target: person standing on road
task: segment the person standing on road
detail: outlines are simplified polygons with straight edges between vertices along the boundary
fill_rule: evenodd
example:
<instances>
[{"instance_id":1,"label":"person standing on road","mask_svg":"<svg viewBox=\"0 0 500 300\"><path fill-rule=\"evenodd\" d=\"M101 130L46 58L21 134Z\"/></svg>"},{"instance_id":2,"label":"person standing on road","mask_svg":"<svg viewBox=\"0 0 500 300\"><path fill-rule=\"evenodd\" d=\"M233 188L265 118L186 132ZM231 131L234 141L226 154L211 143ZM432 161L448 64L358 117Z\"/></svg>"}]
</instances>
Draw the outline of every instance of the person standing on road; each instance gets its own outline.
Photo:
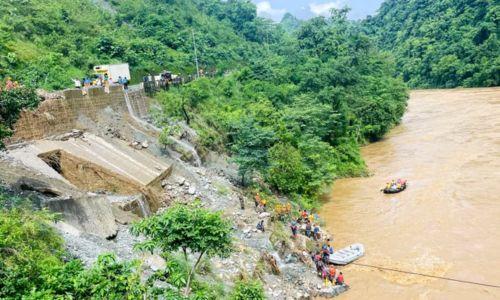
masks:
<instances>
[{"instance_id":1,"label":"person standing on road","mask_svg":"<svg viewBox=\"0 0 500 300\"><path fill-rule=\"evenodd\" d=\"M82 88L82 84L80 80L77 78L78 79L73 79L74 85L74 86L76 89L80 89Z\"/></svg>"},{"instance_id":2,"label":"person standing on road","mask_svg":"<svg viewBox=\"0 0 500 300\"><path fill-rule=\"evenodd\" d=\"M125 90L128 90L129 81L126 76L123 78L123 85Z\"/></svg>"}]
</instances>

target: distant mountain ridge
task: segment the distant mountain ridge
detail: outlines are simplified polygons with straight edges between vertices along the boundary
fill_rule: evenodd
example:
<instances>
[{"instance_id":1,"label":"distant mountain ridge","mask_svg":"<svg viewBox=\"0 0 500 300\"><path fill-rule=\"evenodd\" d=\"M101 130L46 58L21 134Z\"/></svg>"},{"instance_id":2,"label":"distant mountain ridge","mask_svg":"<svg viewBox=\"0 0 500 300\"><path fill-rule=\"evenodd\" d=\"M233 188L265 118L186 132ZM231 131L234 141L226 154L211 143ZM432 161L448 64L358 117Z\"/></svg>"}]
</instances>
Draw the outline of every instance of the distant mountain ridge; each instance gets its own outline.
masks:
<instances>
[{"instance_id":1,"label":"distant mountain ridge","mask_svg":"<svg viewBox=\"0 0 500 300\"><path fill-rule=\"evenodd\" d=\"M290 13L286 13L283 17L280 23L280 24L285 31L289 32L293 32L297 30L302 25L303 21L302 21Z\"/></svg>"}]
</instances>

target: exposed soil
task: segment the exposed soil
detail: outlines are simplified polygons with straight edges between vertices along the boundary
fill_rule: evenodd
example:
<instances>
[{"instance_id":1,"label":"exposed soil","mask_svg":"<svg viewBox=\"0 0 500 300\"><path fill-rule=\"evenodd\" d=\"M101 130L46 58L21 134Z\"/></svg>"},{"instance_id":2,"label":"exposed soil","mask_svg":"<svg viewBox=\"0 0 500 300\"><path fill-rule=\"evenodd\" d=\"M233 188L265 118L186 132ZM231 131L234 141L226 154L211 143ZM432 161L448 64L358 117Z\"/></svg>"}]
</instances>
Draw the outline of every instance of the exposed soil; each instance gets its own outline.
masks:
<instances>
[{"instance_id":1,"label":"exposed soil","mask_svg":"<svg viewBox=\"0 0 500 300\"><path fill-rule=\"evenodd\" d=\"M46 153L37 155L45 162L70 182L80 189L89 192L106 192L123 195L131 195L140 193L141 188L133 181L123 176L108 170L98 165L70 154L62 150L57 150Z\"/></svg>"}]
</instances>

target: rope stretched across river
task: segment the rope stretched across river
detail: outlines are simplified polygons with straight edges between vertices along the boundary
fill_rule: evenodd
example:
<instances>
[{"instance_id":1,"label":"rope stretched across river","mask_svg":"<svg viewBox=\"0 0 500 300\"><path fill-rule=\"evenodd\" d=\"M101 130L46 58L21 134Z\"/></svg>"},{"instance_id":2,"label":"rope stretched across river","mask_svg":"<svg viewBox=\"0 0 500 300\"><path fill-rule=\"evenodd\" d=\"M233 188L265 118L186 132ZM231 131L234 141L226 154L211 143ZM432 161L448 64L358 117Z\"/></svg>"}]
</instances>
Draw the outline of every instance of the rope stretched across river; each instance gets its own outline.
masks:
<instances>
[{"instance_id":1,"label":"rope stretched across river","mask_svg":"<svg viewBox=\"0 0 500 300\"><path fill-rule=\"evenodd\" d=\"M415 275L445 280L463 283L476 285L495 288L500 288L500 285L496 285L469 281L457 279L432 275L420 273L395 269L384 267L377 266L358 263L351 263L354 265L384 270Z\"/></svg>"}]
</instances>

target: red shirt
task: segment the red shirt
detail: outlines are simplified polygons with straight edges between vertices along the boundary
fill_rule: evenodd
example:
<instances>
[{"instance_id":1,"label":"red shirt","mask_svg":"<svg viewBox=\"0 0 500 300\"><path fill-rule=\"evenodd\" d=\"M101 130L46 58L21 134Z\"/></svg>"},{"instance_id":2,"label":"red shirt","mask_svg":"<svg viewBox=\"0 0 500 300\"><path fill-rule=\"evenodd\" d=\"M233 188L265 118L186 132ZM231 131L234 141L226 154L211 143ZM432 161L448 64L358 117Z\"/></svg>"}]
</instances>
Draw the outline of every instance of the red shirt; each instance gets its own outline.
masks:
<instances>
[{"instance_id":1,"label":"red shirt","mask_svg":"<svg viewBox=\"0 0 500 300\"><path fill-rule=\"evenodd\" d=\"M337 278L337 282L342 283L344 282L344 279L342 274L339 274Z\"/></svg>"}]
</instances>

